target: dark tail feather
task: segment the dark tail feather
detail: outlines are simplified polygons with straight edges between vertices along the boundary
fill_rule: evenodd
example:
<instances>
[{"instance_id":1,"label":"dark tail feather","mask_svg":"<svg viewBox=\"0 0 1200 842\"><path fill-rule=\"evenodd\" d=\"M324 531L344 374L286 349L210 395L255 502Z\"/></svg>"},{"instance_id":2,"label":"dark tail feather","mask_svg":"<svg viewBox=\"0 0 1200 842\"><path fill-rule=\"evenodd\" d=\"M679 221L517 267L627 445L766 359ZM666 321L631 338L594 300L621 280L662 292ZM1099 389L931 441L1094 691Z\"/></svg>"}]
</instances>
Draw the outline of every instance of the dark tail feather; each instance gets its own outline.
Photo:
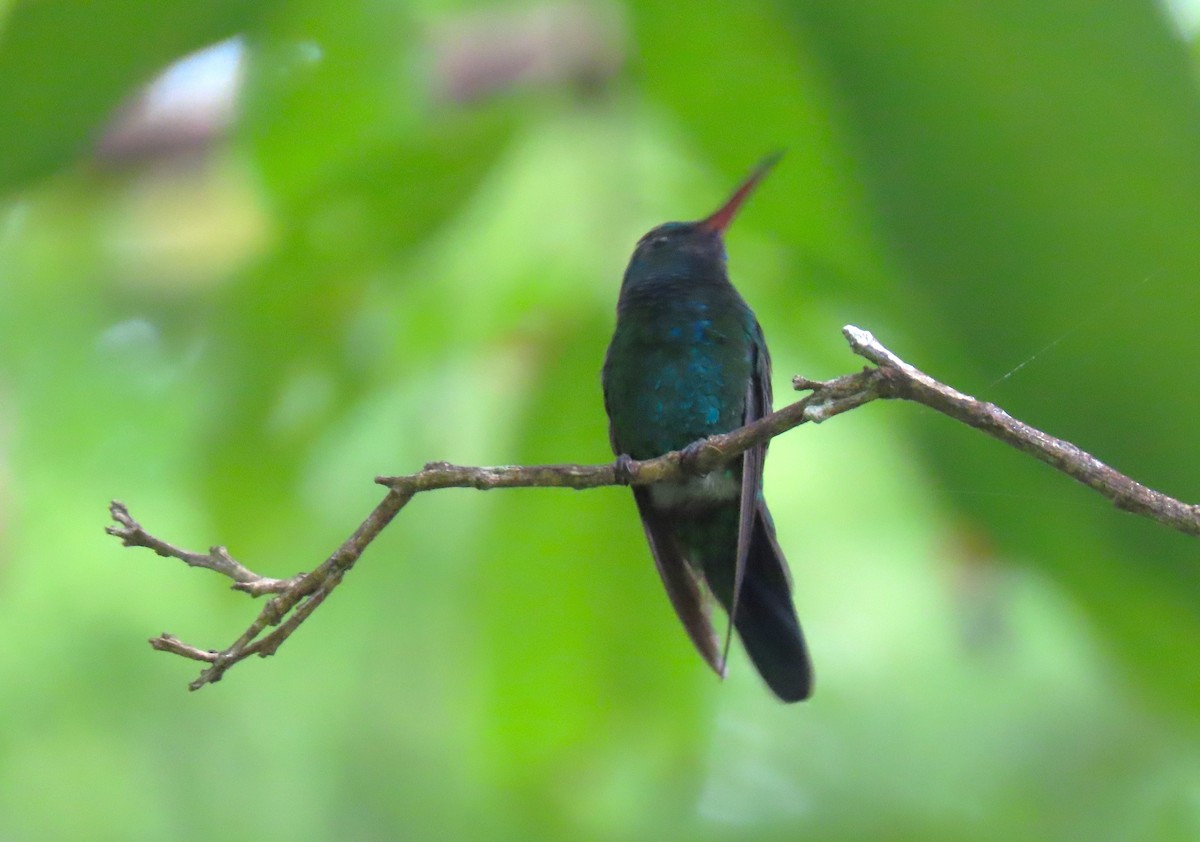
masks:
<instances>
[{"instance_id":1,"label":"dark tail feather","mask_svg":"<svg viewBox=\"0 0 1200 842\"><path fill-rule=\"evenodd\" d=\"M777 587L748 571L742 590L737 611L735 626L752 661L772 691L784 702L802 701L810 696L813 688L812 668L804 639L788 591Z\"/></svg>"},{"instance_id":2,"label":"dark tail feather","mask_svg":"<svg viewBox=\"0 0 1200 842\"><path fill-rule=\"evenodd\" d=\"M735 627L751 660L772 691L784 702L802 701L811 695L813 687L813 672L808 652L794 608L786 565L764 506L760 503L755 514L746 568L736 612ZM715 581L710 570L709 582L718 598L728 612L733 576L722 568L719 574L724 581Z\"/></svg>"}]
</instances>

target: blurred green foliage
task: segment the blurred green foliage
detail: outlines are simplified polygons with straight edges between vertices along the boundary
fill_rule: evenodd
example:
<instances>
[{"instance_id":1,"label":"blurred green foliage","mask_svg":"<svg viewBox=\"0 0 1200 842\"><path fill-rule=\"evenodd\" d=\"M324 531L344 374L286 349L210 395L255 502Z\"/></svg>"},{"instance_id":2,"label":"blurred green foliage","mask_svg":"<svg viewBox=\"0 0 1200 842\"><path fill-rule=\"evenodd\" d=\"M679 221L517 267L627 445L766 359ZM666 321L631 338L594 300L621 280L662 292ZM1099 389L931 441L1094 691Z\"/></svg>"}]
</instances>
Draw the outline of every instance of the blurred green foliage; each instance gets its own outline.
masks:
<instances>
[{"instance_id":1,"label":"blurred green foliage","mask_svg":"<svg viewBox=\"0 0 1200 842\"><path fill-rule=\"evenodd\" d=\"M253 568L279 576L311 567L348 534L381 494L370 479L439 458L478 464L608 459L598 376L621 272L636 237L661 220L703 216L763 152L789 151L730 234L732 270L770 339L783 401L791 373L829 377L855 368L837 330L854 321L936 376L1082 446L1149 485L1195 500L1200 392L1190 387L1200 305L1200 103L1191 33L1150 0L681 4L664 2L527 4L259 2L0 2L0 764L0 839L708 839L1192 839L1200 837L1200 572L1195 541L1120 513L1052 471L921 409L879 404L774 442L766 483L819 673L815 700L786 709L772 700L740 656L721 685L692 653L663 596L626 491L441 492L415 501L371 549L342 589L272 660L239 665L221 684L188 695L192 664L153 653L141 642L164 628L197 645L226 646L257 608L214 576L121 547L102 534L107 500L118 496L154 532L191 548L220 542ZM202 143L113 154L111 121L141 86L183 53L234 35L241 56L236 119Z\"/></svg>"}]
</instances>

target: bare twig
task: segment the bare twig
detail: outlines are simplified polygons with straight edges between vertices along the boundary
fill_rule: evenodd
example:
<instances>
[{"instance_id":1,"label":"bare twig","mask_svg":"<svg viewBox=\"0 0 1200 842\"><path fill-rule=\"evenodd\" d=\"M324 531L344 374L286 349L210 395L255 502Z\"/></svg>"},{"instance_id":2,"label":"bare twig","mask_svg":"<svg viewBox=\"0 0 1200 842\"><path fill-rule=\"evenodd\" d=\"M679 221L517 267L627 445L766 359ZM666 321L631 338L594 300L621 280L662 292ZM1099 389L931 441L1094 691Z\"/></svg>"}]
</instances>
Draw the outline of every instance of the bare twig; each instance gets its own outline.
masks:
<instances>
[{"instance_id":1,"label":"bare twig","mask_svg":"<svg viewBox=\"0 0 1200 842\"><path fill-rule=\"evenodd\" d=\"M887 376L886 397L895 397L919 403L977 429L1063 472L1112 501L1117 508L1147 517L1189 535L1200 535L1200 506L1187 504L1139 483L1074 445L1015 419L996 405L975 399L937 381L900 359L885 347L870 332L848 325L842 330L854 352L876 364Z\"/></svg>"},{"instance_id":2,"label":"bare twig","mask_svg":"<svg viewBox=\"0 0 1200 842\"><path fill-rule=\"evenodd\" d=\"M261 576L246 568L231 557L224 546L212 546L208 553L198 553L182 549L159 539L145 531L142 527L130 514L126 506L118 501L111 501L110 506L110 516L120 525L106 527L107 533L121 539L124 546L130 547L138 546L150 549L160 556L177 558L190 566L205 568L222 574L234 580L233 588L257 597L265 594L283 592L293 585L299 577L287 579L275 579Z\"/></svg>"},{"instance_id":3,"label":"bare twig","mask_svg":"<svg viewBox=\"0 0 1200 842\"><path fill-rule=\"evenodd\" d=\"M258 575L234 560L222 546L201 554L183 550L148 533L119 501L111 503L110 512L117 525L106 528L127 546L147 547L162 556L180 559L189 565L210 569L235 581L233 587L255 596L274 594L243 634L223 651L202 650L165 633L150 641L152 647L208 664L189 686L194 690L220 679L231 666L252 655L271 656L332 592L378 534L417 493L451 487L487 489L523 487L558 487L582 489L625 484L641 485L707 473L752 447L806 422L817 423L882 397L917 402L980 430L1060 470L1113 501L1118 508L1139 514L1191 535L1200 535L1200 509L1145 487L1069 443L1046 434L1015 419L993 404L979 401L937 381L895 356L869 332L849 325L842 330L853 351L876 366L825 382L794 377L794 388L811 394L753 423L650 460L588 465L565 464L524 466L467 467L432 461L416 474L377 477L376 481L388 488L387 494L356 530L333 554L309 573L282 580Z\"/></svg>"}]
</instances>

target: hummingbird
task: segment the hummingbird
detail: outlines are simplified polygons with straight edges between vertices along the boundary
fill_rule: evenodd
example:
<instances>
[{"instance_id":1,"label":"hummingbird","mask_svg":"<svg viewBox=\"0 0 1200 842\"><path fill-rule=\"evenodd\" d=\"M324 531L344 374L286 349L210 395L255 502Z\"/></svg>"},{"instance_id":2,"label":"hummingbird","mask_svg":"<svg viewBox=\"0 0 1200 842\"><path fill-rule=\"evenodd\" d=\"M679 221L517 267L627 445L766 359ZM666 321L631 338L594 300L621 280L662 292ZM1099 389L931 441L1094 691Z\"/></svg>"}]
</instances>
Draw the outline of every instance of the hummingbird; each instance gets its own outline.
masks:
<instances>
[{"instance_id":1,"label":"hummingbird","mask_svg":"<svg viewBox=\"0 0 1200 842\"><path fill-rule=\"evenodd\" d=\"M728 278L724 234L737 212L780 156L772 156L760 163L722 206L703 220L660 224L639 240L624 275L618 299L616 327L601 372L612 449L619 461L651 459L761 418L772 411L769 353L757 318ZM671 602L693 644L713 670L723 677L731 632L735 628L752 662L773 693L786 703L804 700L813 692L812 666L791 596L791 580L763 494L763 468L767 445L761 444L703 476L633 487L633 494L654 561ZM722 649L708 609L714 597L728 615L731 626Z\"/></svg>"}]
</instances>

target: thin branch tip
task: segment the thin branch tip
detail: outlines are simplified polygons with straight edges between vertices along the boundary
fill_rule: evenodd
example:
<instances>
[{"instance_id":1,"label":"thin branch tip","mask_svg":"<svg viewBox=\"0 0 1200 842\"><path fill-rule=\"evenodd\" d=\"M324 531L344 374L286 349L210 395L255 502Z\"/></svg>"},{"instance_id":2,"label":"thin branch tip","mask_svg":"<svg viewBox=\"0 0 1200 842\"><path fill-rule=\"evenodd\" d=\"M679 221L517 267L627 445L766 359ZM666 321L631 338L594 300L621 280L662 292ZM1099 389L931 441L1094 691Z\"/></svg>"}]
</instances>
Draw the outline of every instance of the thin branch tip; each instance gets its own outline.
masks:
<instances>
[{"instance_id":1,"label":"thin branch tip","mask_svg":"<svg viewBox=\"0 0 1200 842\"><path fill-rule=\"evenodd\" d=\"M814 391L826 386L826 381L815 380L799 375L792 377L792 386L795 391Z\"/></svg>"},{"instance_id":2,"label":"thin branch tip","mask_svg":"<svg viewBox=\"0 0 1200 842\"><path fill-rule=\"evenodd\" d=\"M848 324L842 327L842 332L844 336L854 348L877 344L875 337L871 331L860 328L852 324Z\"/></svg>"}]
</instances>

